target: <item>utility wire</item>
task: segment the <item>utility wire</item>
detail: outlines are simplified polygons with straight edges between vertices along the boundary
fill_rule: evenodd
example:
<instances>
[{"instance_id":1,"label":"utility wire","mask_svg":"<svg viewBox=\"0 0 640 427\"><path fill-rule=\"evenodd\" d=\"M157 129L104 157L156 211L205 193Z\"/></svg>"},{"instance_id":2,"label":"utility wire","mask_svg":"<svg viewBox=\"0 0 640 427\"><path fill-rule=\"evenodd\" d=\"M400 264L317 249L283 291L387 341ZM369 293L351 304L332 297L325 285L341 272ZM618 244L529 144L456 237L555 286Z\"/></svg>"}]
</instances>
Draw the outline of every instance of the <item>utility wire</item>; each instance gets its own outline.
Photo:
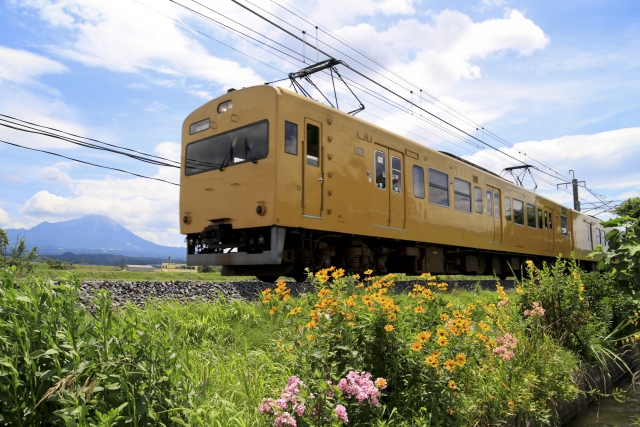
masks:
<instances>
[{"instance_id":1,"label":"utility wire","mask_svg":"<svg viewBox=\"0 0 640 427\"><path fill-rule=\"evenodd\" d=\"M178 184L158 178L151 177L135 173L121 169L100 165L69 157L59 154L43 150L32 148L17 144L2 140L0 142L6 144L17 147L25 149L44 153L60 157L77 162L101 168L117 171L123 173L128 174L146 179L154 180L177 186L180 186Z\"/></svg>"}]
</instances>

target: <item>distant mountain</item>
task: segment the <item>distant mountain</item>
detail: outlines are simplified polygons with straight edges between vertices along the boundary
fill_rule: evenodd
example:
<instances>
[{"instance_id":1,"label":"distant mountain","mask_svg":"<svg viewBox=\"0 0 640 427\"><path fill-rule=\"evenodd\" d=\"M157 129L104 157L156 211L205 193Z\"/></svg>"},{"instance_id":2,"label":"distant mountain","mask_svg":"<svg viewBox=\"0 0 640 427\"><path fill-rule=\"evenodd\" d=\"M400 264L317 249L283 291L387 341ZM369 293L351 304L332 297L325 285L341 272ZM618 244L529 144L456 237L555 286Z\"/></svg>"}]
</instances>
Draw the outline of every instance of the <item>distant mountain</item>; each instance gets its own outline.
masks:
<instances>
[{"instance_id":1,"label":"distant mountain","mask_svg":"<svg viewBox=\"0 0 640 427\"><path fill-rule=\"evenodd\" d=\"M148 241L137 236L108 217L103 215L89 215L77 219L55 223L44 222L28 230L24 229L9 229L5 230L13 247L18 238L24 237L28 247L37 246L39 255L58 255L70 252L77 254L107 254L125 256L156 258L165 258L170 257L177 261L186 259L186 248L162 246Z\"/></svg>"}]
</instances>

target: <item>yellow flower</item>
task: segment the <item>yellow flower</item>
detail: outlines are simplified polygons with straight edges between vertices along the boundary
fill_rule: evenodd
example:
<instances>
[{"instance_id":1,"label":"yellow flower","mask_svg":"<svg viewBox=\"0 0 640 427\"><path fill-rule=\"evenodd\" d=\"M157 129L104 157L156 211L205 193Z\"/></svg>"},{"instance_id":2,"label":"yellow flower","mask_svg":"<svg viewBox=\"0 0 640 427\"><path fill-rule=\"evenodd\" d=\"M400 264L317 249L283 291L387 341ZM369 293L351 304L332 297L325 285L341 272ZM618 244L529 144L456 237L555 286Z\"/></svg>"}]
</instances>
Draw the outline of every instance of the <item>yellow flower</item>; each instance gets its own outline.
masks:
<instances>
[{"instance_id":1,"label":"yellow flower","mask_svg":"<svg viewBox=\"0 0 640 427\"><path fill-rule=\"evenodd\" d=\"M411 347L411 351L412 350L415 352L417 352L421 350L422 348L422 343L418 342L414 342Z\"/></svg>"},{"instance_id":2,"label":"yellow flower","mask_svg":"<svg viewBox=\"0 0 640 427\"><path fill-rule=\"evenodd\" d=\"M267 294L265 298L261 301L266 304L267 303L269 302L271 298L271 294Z\"/></svg>"},{"instance_id":3,"label":"yellow flower","mask_svg":"<svg viewBox=\"0 0 640 427\"><path fill-rule=\"evenodd\" d=\"M384 388L387 386L387 382L386 379L382 378L377 378L374 383L376 387L380 388Z\"/></svg>"},{"instance_id":4,"label":"yellow flower","mask_svg":"<svg viewBox=\"0 0 640 427\"><path fill-rule=\"evenodd\" d=\"M372 274L373 270L371 269L369 269L364 272L365 275L369 275Z\"/></svg>"},{"instance_id":5,"label":"yellow flower","mask_svg":"<svg viewBox=\"0 0 640 427\"><path fill-rule=\"evenodd\" d=\"M439 358L441 356L441 352L438 350L437 350L433 352L432 355L437 358Z\"/></svg>"},{"instance_id":6,"label":"yellow flower","mask_svg":"<svg viewBox=\"0 0 640 427\"><path fill-rule=\"evenodd\" d=\"M455 369L456 364L454 360L449 359L444 362L443 361L443 365L447 370L452 371Z\"/></svg>"},{"instance_id":7,"label":"yellow flower","mask_svg":"<svg viewBox=\"0 0 640 427\"><path fill-rule=\"evenodd\" d=\"M299 307L296 307L289 312L290 315L294 315L300 313L302 310L302 308L298 306Z\"/></svg>"},{"instance_id":8,"label":"yellow flower","mask_svg":"<svg viewBox=\"0 0 640 427\"><path fill-rule=\"evenodd\" d=\"M268 288L262 291L263 296L264 295L268 294L272 292L272 289L270 288Z\"/></svg>"},{"instance_id":9,"label":"yellow flower","mask_svg":"<svg viewBox=\"0 0 640 427\"><path fill-rule=\"evenodd\" d=\"M270 315L274 315L276 312L278 308L277 306L273 306L269 313Z\"/></svg>"},{"instance_id":10,"label":"yellow flower","mask_svg":"<svg viewBox=\"0 0 640 427\"><path fill-rule=\"evenodd\" d=\"M311 335L307 335L307 339L310 341L314 340L315 339L313 335L309 334Z\"/></svg>"},{"instance_id":11,"label":"yellow flower","mask_svg":"<svg viewBox=\"0 0 640 427\"><path fill-rule=\"evenodd\" d=\"M425 358L426 365L427 364L431 366L431 367L436 368L438 365L438 359L434 355L430 355Z\"/></svg>"},{"instance_id":12,"label":"yellow flower","mask_svg":"<svg viewBox=\"0 0 640 427\"><path fill-rule=\"evenodd\" d=\"M515 405L515 404L513 400L509 400L508 405L509 409L514 409Z\"/></svg>"},{"instance_id":13,"label":"yellow flower","mask_svg":"<svg viewBox=\"0 0 640 427\"><path fill-rule=\"evenodd\" d=\"M462 367L463 366L466 364L467 358L466 360L466 355L462 353L458 353L456 356L456 361L458 365Z\"/></svg>"},{"instance_id":14,"label":"yellow flower","mask_svg":"<svg viewBox=\"0 0 640 427\"><path fill-rule=\"evenodd\" d=\"M442 328L438 328L436 334L438 337L445 337L446 335L446 330Z\"/></svg>"},{"instance_id":15,"label":"yellow flower","mask_svg":"<svg viewBox=\"0 0 640 427\"><path fill-rule=\"evenodd\" d=\"M317 293L318 297L323 298L330 292L329 289L325 288L323 288Z\"/></svg>"},{"instance_id":16,"label":"yellow flower","mask_svg":"<svg viewBox=\"0 0 640 427\"><path fill-rule=\"evenodd\" d=\"M457 318L463 317L462 316L459 310L454 310L453 312L453 316Z\"/></svg>"},{"instance_id":17,"label":"yellow flower","mask_svg":"<svg viewBox=\"0 0 640 427\"><path fill-rule=\"evenodd\" d=\"M389 324L388 324L384 327L385 331L390 332L394 330L394 326Z\"/></svg>"},{"instance_id":18,"label":"yellow flower","mask_svg":"<svg viewBox=\"0 0 640 427\"><path fill-rule=\"evenodd\" d=\"M437 340L438 345L443 346L444 346L448 343L448 339L444 336L440 336Z\"/></svg>"},{"instance_id":19,"label":"yellow flower","mask_svg":"<svg viewBox=\"0 0 640 427\"><path fill-rule=\"evenodd\" d=\"M443 321L447 321L449 317L448 314L444 313L443 312L440 316L440 319Z\"/></svg>"},{"instance_id":20,"label":"yellow flower","mask_svg":"<svg viewBox=\"0 0 640 427\"><path fill-rule=\"evenodd\" d=\"M289 300L291 298L290 295L286 294L288 295L286 295L283 297L283 301L285 301L285 302Z\"/></svg>"},{"instance_id":21,"label":"yellow flower","mask_svg":"<svg viewBox=\"0 0 640 427\"><path fill-rule=\"evenodd\" d=\"M454 304L452 302L448 302L450 303L447 303L446 307L449 308L453 306Z\"/></svg>"},{"instance_id":22,"label":"yellow flower","mask_svg":"<svg viewBox=\"0 0 640 427\"><path fill-rule=\"evenodd\" d=\"M343 276L344 276L344 269L341 268L336 270L331 274L334 279L337 279Z\"/></svg>"},{"instance_id":23,"label":"yellow flower","mask_svg":"<svg viewBox=\"0 0 640 427\"><path fill-rule=\"evenodd\" d=\"M453 390L454 390L458 387L457 386L454 380L450 380L448 383L448 387Z\"/></svg>"},{"instance_id":24,"label":"yellow flower","mask_svg":"<svg viewBox=\"0 0 640 427\"><path fill-rule=\"evenodd\" d=\"M453 409L448 409L447 412L450 416L451 415L455 412Z\"/></svg>"},{"instance_id":25,"label":"yellow flower","mask_svg":"<svg viewBox=\"0 0 640 427\"><path fill-rule=\"evenodd\" d=\"M414 311L417 313L424 313L425 311L425 310L422 306L418 306L414 308Z\"/></svg>"},{"instance_id":26,"label":"yellow flower","mask_svg":"<svg viewBox=\"0 0 640 427\"><path fill-rule=\"evenodd\" d=\"M357 280L360 279L360 275L358 274L353 274L352 277L353 278Z\"/></svg>"},{"instance_id":27,"label":"yellow flower","mask_svg":"<svg viewBox=\"0 0 640 427\"><path fill-rule=\"evenodd\" d=\"M351 327L355 327L355 323L354 322L350 322L347 324Z\"/></svg>"},{"instance_id":28,"label":"yellow flower","mask_svg":"<svg viewBox=\"0 0 640 427\"><path fill-rule=\"evenodd\" d=\"M418 341L424 343L428 341L432 335L430 331L422 331L424 332L420 332L417 336Z\"/></svg>"}]
</instances>

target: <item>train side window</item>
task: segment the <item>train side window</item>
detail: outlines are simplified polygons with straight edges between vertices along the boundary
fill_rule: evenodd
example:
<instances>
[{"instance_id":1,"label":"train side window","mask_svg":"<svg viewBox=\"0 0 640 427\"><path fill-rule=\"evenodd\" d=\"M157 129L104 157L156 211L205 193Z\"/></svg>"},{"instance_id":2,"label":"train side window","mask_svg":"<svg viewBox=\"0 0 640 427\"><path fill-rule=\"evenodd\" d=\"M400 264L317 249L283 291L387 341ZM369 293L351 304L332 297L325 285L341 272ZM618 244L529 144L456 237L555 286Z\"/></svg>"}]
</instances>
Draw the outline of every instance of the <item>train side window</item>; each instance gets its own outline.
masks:
<instances>
[{"instance_id":1,"label":"train side window","mask_svg":"<svg viewBox=\"0 0 640 427\"><path fill-rule=\"evenodd\" d=\"M374 157L375 161L375 173L376 187L380 189L386 189L386 154L380 151L375 151Z\"/></svg>"},{"instance_id":2,"label":"train side window","mask_svg":"<svg viewBox=\"0 0 640 427\"><path fill-rule=\"evenodd\" d=\"M587 238L587 242L591 242L591 225L589 224L588 223L586 228Z\"/></svg>"},{"instance_id":3,"label":"train side window","mask_svg":"<svg viewBox=\"0 0 640 427\"><path fill-rule=\"evenodd\" d=\"M552 219L552 212L549 212L549 231L553 232Z\"/></svg>"},{"instance_id":4,"label":"train side window","mask_svg":"<svg viewBox=\"0 0 640 427\"><path fill-rule=\"evenodd\" d=\"M460 211L467 212L471 213L471 184L467 181L458 178L454 178L454 205L455 209Z\"/></svg>"},{"instance_id":5,"label":"train side window","mask_svg":"<svg viewBox=\"0 0 640 427\"><path fill-rule=\"evenodd\" d=\"M601 230L602 235L601 238L602 245L606 247L606 234L605 230Z\"/></svg>"},{"instance_id":6,"label":"train side window","mask_svg":"<svg viewBox=\"0 0 640 427\"><path fill-rule=\"evenodd\" d=\"M498 192L494 192L494 212L495 218L499 219L500 217L500 199L499 194Z\"/></svg>"},{"instance_id":7,"label":"train side window","mask_svg":"<svg viewBox=\"0 0 640 427\"><path fill-rule=\"evenodd\" d=\"M563 215L561 215L560 218L561 228L561 232L563 236L567 236L568 234L568 228L567 217Z\"/></svg>"},{"instance_id":8,"label":"train side window","mask_svg":"<svg viewBox=\"0 0 640 427\"><path fill-rule=\"evenodd\" d=\"M297 156L298 152L298 125L287 121L285 121L285 153L291 154Z\"/></svg>"},{"instance_id":9,"label":"train side window","mask_svg":"<svg viewBox=\"0 0 640 427\"><path fill-rule=\"evenodd\" d=\"M514 221L515 223L520 225L524 225L524 207L523 202L514 198L513 201Z\"/></svg>"},{"instance_id":10,"label":"train side window","mask_svg":"<svg viewBox=\"0 0 640 427\"><path fill-rule=\"evenodd\" d=\"M398 157L392 156L391 160L392 172L391 170L392 176L392 190L396 193L402 193L402 168L401 161Z\"/></svg>"},{"instance_id":11,"label":"train side window","mask_svg":"<svg viewBox=\"0 0 640 427\"><path fill-rule=\"evenodd\" d=\"M483 213L483 203L482 192L481 188L477 187L474 187L474 194L475 212L481 214Z\"/></svg>"},{"instance_id":12,"label":"train side window","mask_svg":"<svg viewBox=\"0 0 640 427\"><path fill-rule=\"evenodd\" d=\"M320 136L319 128L316 126L311 124L307 124L307 164L315 167L319 167L319 134Z\"/></svg>"},{"instance_id":13,"label":"train side window","mask_svg":"<svg viewBox=\"0 0 640 427\"><path fill-rule=\"evenodd\" d=\"M509 198L505 198L505 216L506 220L511 221L512 217L511 203L511 199Z\"/></svg>"},{"instance_id":14,"label":"train side window","mask_svg":"<svg viewBox=\"0 0 640 427\"><path fill-rule=\"evenodd\" d=\"M526 204L527 212L527 223L528 227L535 228L536 228L536 224L535 207L534 205L528 203Z\"/></svg>"},{"instance_id":15,"label":"train side window","mask_svg":"<svg viewBox=\"0 0 640 427\"><path fill-rule=\"evenodd\" d=\"M429 201L434 204L446 207L449 207L448 178L448 174L443 173L430 168L428 170L429 178Z\"/></svg>"},{"instance_id":16,"label":"train side window","mask_svg":"<svg viewBox=\"0 0 640 427\"><path fill-rule=\"evenodd\" d=\"M412 169L413 177L413 186L414 196L418 198L424 199L425 195L424 182L424 172L423 168L418 166L414 165Z\"/></svg>"},{"instance_id":17,"label":"train side window","mask_svg":"<svg viewBox=\"0 0 640 427\"><path fill-rule=\"evenodd\" d=\"M487 208L487 212L488 216L492 216L492 201L491 190L486 190L486 196Z\"/></svg>"},{"instance_id":18,"label":"train side window","mask_svg":"<svg viewBox=\"0 0 640 427\"><path fill-rule=\"evenodd\" d=\"M546 210L544 212L544 228L548 230L549 226L548 225L548 214Z\"/></svg>"},{"instance_id":19,"label":"train side window","mask_svg":"<svg viewBox=\"0 0 640 427\"><path fill-rule=\"evenodd\" d=\"M597 229L596 227L596 244L601 244L601 238L600 229Z\"/></svg>"},{"instance_id":20,"label":"train side window","mask_svg":"<svg viewBox=\"0 0 640 427\"><path fill-rule=\"evenodd\" d=\"M541 229L543 228L543 221L542 210L540 209L539 208L537 212L538 214L538 228Z\"/></svg>"}]
</instances>

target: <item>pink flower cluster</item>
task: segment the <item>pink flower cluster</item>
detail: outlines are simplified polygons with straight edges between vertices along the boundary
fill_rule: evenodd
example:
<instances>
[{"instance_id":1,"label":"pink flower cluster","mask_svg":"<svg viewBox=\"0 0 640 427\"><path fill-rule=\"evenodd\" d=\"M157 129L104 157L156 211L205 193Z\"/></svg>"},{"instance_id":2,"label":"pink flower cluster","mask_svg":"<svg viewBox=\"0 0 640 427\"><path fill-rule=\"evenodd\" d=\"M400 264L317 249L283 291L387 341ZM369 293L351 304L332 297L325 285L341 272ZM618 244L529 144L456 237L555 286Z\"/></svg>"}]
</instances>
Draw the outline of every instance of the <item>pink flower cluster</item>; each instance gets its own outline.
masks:
<instances>
[{"instance_id":1,"label":"pink flower cluster","mask_svg":"<svg viewBox=\"0 0 640 427\"><path fill-rule=\"evenodd\" d=\"M272 414L276 415L274 425L278 427L296 427L296 421L292 414L295 413L302 418L306 409L304 404L300 403L296 400L297 395L300 394L300 387L305 388L306 386L302 380L295 376L291 376L288 381L287 386L281 391L280 398L276 400L269 398L263 399L259 408L260 414ZM286 411L291 405L291 412Z\"/></svg>"},{"instance_id":2,"label":"pink flower cluster","mask_svg":"<svg viewBox=\"0 0 640 427\"><path fill-rule=\"evenodd\" d=\"M371 374L364 371L360 373L358 372L350 371L346 378L343 378L339 381L338 386L347 397L355 397L360 402L367 400L371 405L380 406L378 399L380 392L378 388L371 379ZM385 388L387 386L381 386L381 388Z\"/></svg>"},{"instance_id":3,"label":"pink flower cluster","mask_svg":"<svg viewBox=\"0 0 640 427\"><path fill-rule=\"evenodd\" d=\"M524 313L525 316L529 316L533 317L538 316L544 316L544 315L546 311L545 309L541 307L539 302L533 302L533 308L530 310L525 310Z\"/></svg>"},{"instance_id":4,"label":"pink flower cluster","mask_svg":"<svg viewBox=\"0 0 640 427\"><path fill-rule=\"evenodd\" d=\"M519 341L509 333L507 333L502 337L495 338L500 345L494 349L493 353L499 357L504 361L508 361L515 356L515 353L508 349L515 349Z\"/></svg>"},{"instance_id":5,"label":"pink flower cluster","mask_svg":"<svg viewBox=\"0 0 640 427\"><path fill-rule=\"evenodd\" d=\"M347 414L346 409L344 406L340 404L336 406L335 411L335 412L338 417L343 423L344 424L348 424L348 418Z\"/></svg>"},{"instance_id":6,"label":"pink flower cluster","mask_svg":"<svg viewBox=\"0 0 640 427\"><path fill-rule=\"evenodd\" d=\"M497 303L497 306L500 307L504 306L508 304L509 304L509 300L505 299L506 300L502 300Z\"/></svg>"}]
</instances>

